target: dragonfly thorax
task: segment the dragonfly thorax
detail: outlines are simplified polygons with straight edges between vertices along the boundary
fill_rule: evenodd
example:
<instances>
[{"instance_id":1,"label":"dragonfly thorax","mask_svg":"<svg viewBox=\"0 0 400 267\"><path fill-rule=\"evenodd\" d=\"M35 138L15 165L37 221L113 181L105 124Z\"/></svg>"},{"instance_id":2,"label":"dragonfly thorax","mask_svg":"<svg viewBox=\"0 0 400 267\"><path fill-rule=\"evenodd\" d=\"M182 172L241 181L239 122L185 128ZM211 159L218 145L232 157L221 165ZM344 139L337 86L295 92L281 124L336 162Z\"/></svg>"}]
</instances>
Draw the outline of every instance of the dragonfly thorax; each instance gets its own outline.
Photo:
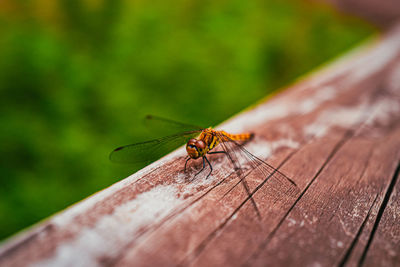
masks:
<instances>
[{"instance_id":1,"label":"dragonfly thorax","mask_svg":"<svg viewBox=\"0 0 400 267\"><path fill-rule=\"evenodd\" d=\"M196 139L190 139L187 144L186 146L186 150L188 154L191 158L196 159L203 156L207 153L207 148L206 144L202 140Z\"/></svg>"}]
</instances>

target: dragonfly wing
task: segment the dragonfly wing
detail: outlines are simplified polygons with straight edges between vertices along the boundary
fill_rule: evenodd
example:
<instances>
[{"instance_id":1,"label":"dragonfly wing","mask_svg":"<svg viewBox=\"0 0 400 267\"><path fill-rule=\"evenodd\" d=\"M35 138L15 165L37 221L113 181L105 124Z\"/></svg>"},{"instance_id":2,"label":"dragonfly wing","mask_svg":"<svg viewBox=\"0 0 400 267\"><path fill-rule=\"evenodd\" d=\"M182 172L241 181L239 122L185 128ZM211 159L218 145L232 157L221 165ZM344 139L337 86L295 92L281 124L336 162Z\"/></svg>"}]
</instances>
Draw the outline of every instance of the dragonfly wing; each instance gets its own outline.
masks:
<instances>
[{"instance_id":1,"label":"dragonfly wing","mask_svg":"<svg viewBox=\"0 0 400 267\"><path fill-rule=\"evenodd\" d=\"M168 136L161 138L138 143L123 146L119 147L112 151L109 157L111 161L115 162L124 163L133 163L150 162L156 160L165 154L175 149L186 142L190 139L196 136L202 131L197 130L195 131L191 131L180 133L174 135Z\"/></svg>"},{"instance_id":2,"label":"dragonfly wing","mask_svg":"<svg viewBox=\"0 0 400 267\"><path fill-rule=\"evenodd\" d=\"M144 119L143 121L145 126L152 132L164 133L166 135L173 134L178 132L199 131L200 131L206 127L202 127L190 124L180 122L165 118L153 115L147 115Z\"/></svg>"},{"instance_id":3,"label":"dragonfly wing","mask_svg":"<svg viewBox=\"0 0 400 267\"><path fill-rule=\"evenodd\" d=\"M287 188L292 188L296 191L299 190L298 187L294 181L268 163L254 155L242 146L243 145L225 135L218 133L221 141L221 145L235 168L242 168L241 164L242 165L248 165L251 169L248 171L255 171L260 173L266 181L272 178L277 180L281 184Z\"/></svg>"}]
</instances>

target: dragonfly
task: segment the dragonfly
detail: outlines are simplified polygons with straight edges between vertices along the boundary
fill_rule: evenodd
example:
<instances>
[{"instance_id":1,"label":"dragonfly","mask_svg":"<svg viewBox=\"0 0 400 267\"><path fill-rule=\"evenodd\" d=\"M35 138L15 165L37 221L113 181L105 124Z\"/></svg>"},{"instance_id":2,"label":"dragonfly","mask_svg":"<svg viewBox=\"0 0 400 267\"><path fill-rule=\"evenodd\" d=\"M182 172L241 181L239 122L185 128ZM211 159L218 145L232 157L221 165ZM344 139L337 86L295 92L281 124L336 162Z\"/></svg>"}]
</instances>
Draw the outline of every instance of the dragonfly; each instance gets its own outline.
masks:
<instances>
[{"instance_id":1,"label":"dragonfly","mask_svg":"<svg viewBox=\"0 0 400 267\"><path fill-rule=\"evenodd\" d=\"M241 182L251 172L256 171L261 174L264 178L268 179L272 177L276 179L281 183L288 184L292 187L297 188L296 183L291 179L268 163L248 151L243 145L252 140L255 134L251 133L232 134L221 130L216 130L211 127L206 128L180 122L153 115L147 115L144 122L160 126L163 128L176 129L177 133L154 139L147 141L121 146L113 150L109 157L111 161L123 163L137 163L155 160L161 151L171 150L186 143L187 157L184 166L184 170L186 173L187 163L191 160L202 159L203 166L201 170L196 173L195 176L199 175L206 167L206 162L210 169L206 177L206 179L212 174L213 168L207 156L213 154L225 154L231 163L235 172L237 173ZM246 191L250 190L245 183ZM245 165L249 171L246 174Z\"/></svg>"}]
</instances>

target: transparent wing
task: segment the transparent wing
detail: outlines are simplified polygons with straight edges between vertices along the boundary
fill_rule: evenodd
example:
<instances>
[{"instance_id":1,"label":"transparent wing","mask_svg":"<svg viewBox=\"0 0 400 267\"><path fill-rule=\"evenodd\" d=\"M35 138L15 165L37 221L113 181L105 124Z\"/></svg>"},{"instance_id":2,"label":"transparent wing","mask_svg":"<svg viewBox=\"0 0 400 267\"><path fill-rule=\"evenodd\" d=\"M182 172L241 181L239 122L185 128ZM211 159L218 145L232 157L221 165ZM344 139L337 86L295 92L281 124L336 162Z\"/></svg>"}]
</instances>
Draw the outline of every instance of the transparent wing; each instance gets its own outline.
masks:
<instances>
[{"instance_id":1,"label":"transparent wing","mask_svg":"<svg viewBox=\"0 0 400 267\"><path fill-rule=\"evenodd\" d=\"M242 169L241 173L242 177L241 180L249 174L244 170L247 164L249 168L248 172L256 172L262 175L265 182L272 178L278 180L276 181L286 188L296 191L300 190L299 189L295 182L284 174L266 162L251 153L246 149L241 144L227 136L221 133L217 133L221 141L221 145L235 169Z\"/></svg>"},{"instance_id":2,"label":"transparent wing","mask_svg":"<svg viewBox=\"0 0 400 267\"><path fill-rule=\"evenodd\" d=\"M154 115L148 115L144 118L143 122L146 127L153 133L154 132L163 134L165 136L181 132L199 131L204 129L206 127L202 127L190 124L180 122Z\"/></svg>"},{"instance_id":3,"label":"transparent wing","mask_svg":"<svg viewBox=\"0 0 400 267\"><path fill-rule=\"evenodd\" d=\"M194 131L189 131L168 136L156 139L138 143L123 146L119 147L112 151L109 157L111 161L115 162L124 163L134 163L149 162L157 160L157 159L187 142L189 139L193 138L199 134L202 130L196 130Z\"/></svg>"}]
</instances>

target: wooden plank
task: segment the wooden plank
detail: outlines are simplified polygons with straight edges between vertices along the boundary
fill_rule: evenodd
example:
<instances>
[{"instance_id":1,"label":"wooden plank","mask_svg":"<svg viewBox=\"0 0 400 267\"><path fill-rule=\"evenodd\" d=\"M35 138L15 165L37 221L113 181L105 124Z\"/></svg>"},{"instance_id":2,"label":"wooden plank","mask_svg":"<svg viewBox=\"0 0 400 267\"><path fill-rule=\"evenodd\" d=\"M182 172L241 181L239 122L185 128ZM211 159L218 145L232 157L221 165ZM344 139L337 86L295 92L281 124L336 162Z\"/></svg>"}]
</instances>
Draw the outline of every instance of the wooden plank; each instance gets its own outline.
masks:
<instances>
[{"instance_id":1,"label":"wooden plank","mask_svg":"<svg viewBox=\"0 0 400 267\"><path fill-rule=\"evenodd\" d=\"M397 0L387 0L383 1L369 0L322 0L333 4L343 11L362 17L375 24L383 28L388 28L398 22L400 18L400 2Z\"/></svg>"},{"instance_id":2,"label":"wooden plank","mask_svg":"<svg viewBox=\"0 0 400 267\"><path fill-rule=\"evenodd\" d=\"M388 188L385 198L389 202L383 202L382 206L377 215L377 217L371 230L371 233L365 243L365 247L359 261L366 266L398 266L400 262L400 228L398 223L398 219L400 214L400 181L399 177L400 167L398 166L391 183L391 187Z\"/></svg>"},{"instance_id":3,"label":"wooden plank","mask_svg":"<svg viewBox=\"0 0 400 267\"><path fill-rule=\"evenodd\" d=\"M376 210L381 204L397 163L392 161L399 158L400 134L400 127L398 126L395 132L372 141L367 137L352 136L334 156L330 162L294 207L289 214L281 223L277 231L268 236L253 255L250 260L251 265L257 265L262 266L266 261L277 265L291 265L298 263L305 265L319 265L324 266L339 265L344 262L348 263L346 254L351 252L353 241L357 242L357 233L363 226L364 221L371 217L376 215ZM285 254L280 251L281 246L285 246ZM286 254L288 251L292 252L289 258Z\"/></svg>"},{"instance_id":4,"label":"wooden plank","mask_svg":"<svg viewBox=\"0 0 400 267\"><path fill-rule=\"evenodd\" d=\"M395 192L395 172L400 159L400 24L381 39L356 51L271 99L237 116L219 127L231 132L253 131L256 138L246 145L247 149L276 167L297 182L298 189L254 171L245 177L252 195L245 191L226 157L219 154L209 158L215 168L211 178L200 177L192 178L201 166L200 162L190 164L188 173L183 172L185 151L181 148L122 181L94 195L4 243L0 248L0 266L87 266L110 265L116 266L193 265L284 265L288 264L317 265L372 265L389 256L388 264L398 265L398 238L389 239L400 230L395 222L398 211L398 196ZM262 218L257 217L251 198L257 205Z\"/></svg>"},{"instance_id":5,"label":"wooden plank","mask_svg":"<svg viewBox=\"0 0 400 267\"><path fill-rule=\"evenodd\" d=\"M273 194L267 190L264 192L257 192L254 196L257 203L261 203L260 208L261 213L265 215L261 222L252 216L252 206L248 205L234 215L228 215L229 220L234 216L235 218L228 222L223 221L220 225L216 226L216 231L211 232L201 241L196 242L200 245L190 250L193 251L183 259L183 263L191 263L195 265L206 265L210 262L214 262L218 265L225 265L243 261L252 251L257 250L261 243L262 245L266 235L269 240L271 235L276 236L275 227L283 228L283 223L281 220L289 206L285 205L287 201L283 195L278 199L266 199ZM340 178L349 172L348 168L343 168L345 161L349 165L354 173L361 172L356 176L365 179L372 178L361 175L369 164L369 159L371 156L371 145L379 144L382 140L377 140L371 141L367 138L355 141L354 147L351 146L349 150L344 152L343 156L337 156L337 150L343 146L344 150L344 142L349 142L350 139L355 139L353 132L359 129L357 133L357 138L366 132L370 131L375 132L371 127L366 127L359 122L367 118L373 120L376 115L374 112L380 113L380 104L373 104L378 100L373 99L372 103L362 104L358 103L357 95L366 89L366 83L359 83L358 91L352 91L350 95L345 93L342 100L347 105L351 104L353 108L342 110L346 113L339 116L351 114L355 121L350 124L353 124L358 128L345 131L339 131L335 134L331 133L328 139L323 138L314 141L303 146L300 152L297 153L284 165L294 169L284 173L296 173L296 177L301 178L296 180L305 181L309 184L324 166L326 159L334 156L344 162L339 162L339 166L330 167L330 170L342 169L344 173ZM179 218L163 231L154 233L153 237L143 242L142 247L136 247L131 252L126 254L124 259L120 261L121 265L125 265L149 251L152 253L148 256L151 260L150 265L166 263L171 265L178 260L174 259L170 263L171 255L178 254L176 258L185 253L181 251L178 253L179 247L173 249L166 254L168 256L164 258L162 256L154 257L154 255L162 255L169 243L169 240L180 240L185 237L177 237L176 235L188 236L173 228L181 223L180 219L191 225L197 231L190 236L195 236L198 232L199 227L202 227L201 223L205 221L210 217L215 217L214 213L207 212L203 212L203 214L188 222L186 218ZM299 259L295 257L287 257L287 253L292 250L287 248L287 245L282 243L277 246L281 249L285 248L282 252L283 257L288 262L280 262L276 260L277 251L273 251L270 258L261 258L261 266L266 262L278 265L291 264L299 262ZM391 138L387 148L393 149L389 152L396 155L386 154L398 159L398 149L400 144L395 142L399 139ZM376 89L380 82L379 80L375 83L368 81L371 96L375 94ZM354 148L364 148L358 151L360 154L356 161L358 165L353 164L352 158L356 156L351 153ZM318 155L322 162L319 162L312 157L318 148L324 148L323 154L318 150ZM308 191L315 198L320 198L323 190L310 191ZM171 237L164 243L157 241L157 237L166 235ZM347 190L354 189L354 185L344 183L340 185ZM335 107L328 108L333 110L332 119L336 119L334 113L341 112L339 108ZM305 256L303 250L294 249L300 258ZM191 213L201 214L203 210L202 205L195 211L191 211ZM363 211L368 212L372 203L366 203ZM321 202L327 205L326 200L332 199L326 196L321 198ZM362 196L373 196L373 192L367 191ZM345 246L344 241L338 241L341 247L341 252ZM339 264L340 258L335 262L325 262L325 264ZM307 205L315 203L315 200L306 200ZM323 251L331 253L330 249L320 247ZM320 253L322 259L327 259L326 254ZM358 183L359 179L348 179L352 182ZM334 175L328 171L325 175L329 177ZM237 239L238 233L243 233L240 237L240 243ZM331 213L327 210L325 215L331 217ZM393 137L399 136L399 132L394 132ZM314 245L312 238L307 237L312 245ZM293 242L297 245L297 241L303 242L300 238ZM217 210L216 214L220 214L224 210ZM375 157L375 162L379 161L379 157ZM304 166L308 166L309 170L304 170ZM200 239L205 233L199 233ZM348 103L351 99L356 103ZM315 246L313 251L311 248L311 253L315 253ZM371 117L369 117L370 111L373 111ZM384 140L389 135L383 135ZM290 217L290 224L294 220ZM322 185L322 190L327 186ZM185 246L185 252L189 249ZM357 115L353 117L352 112ZM322 121L328 120L324 117ZM391 160L387 162L393 164ZM311 211L315 207L311 206ZM213 207L213 212L217 209ZM319 225L324 228L324 224ZM352 239L348 239L350 244ZM353 198L350 203L354 202ZM323 218L315 218L320 220ZM359 225L355 230L359 229ZM261 194L260 198L257 197Z\"/></svg>"}]
</instances>

